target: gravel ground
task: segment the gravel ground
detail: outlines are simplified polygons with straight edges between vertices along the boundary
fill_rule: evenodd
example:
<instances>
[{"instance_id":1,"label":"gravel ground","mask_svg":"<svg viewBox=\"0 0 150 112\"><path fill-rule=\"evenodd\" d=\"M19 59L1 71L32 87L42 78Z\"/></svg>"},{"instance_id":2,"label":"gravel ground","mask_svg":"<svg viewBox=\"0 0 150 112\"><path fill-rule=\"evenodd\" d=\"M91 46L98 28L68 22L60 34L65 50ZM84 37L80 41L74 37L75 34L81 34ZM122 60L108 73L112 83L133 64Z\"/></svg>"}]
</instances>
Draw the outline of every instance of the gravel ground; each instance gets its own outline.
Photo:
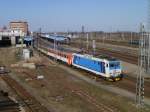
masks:
<instances>
[{"instance_id":1,"label":"gravel ground","mask_svg":"<svg viewBox=\"0 0 150 112\"><path fill-rule=\"evenodd\" d=\"M18 68L12 68L12 70L11 77L18 81L28 92L32 93L32 95L46 107L52 111L57 112L130 112L137 112L138 110L135 105L133 101L130 98L133 98L132 94L129 98L123 98L122 94L128 94L124 92L126 91L122 91L122 93L120 96L119 93L119 89L116 89L110 86L101 85L93 80L83 77L81 73L77 71L65 66L61 64L57 64L53 62L48 60L43 57L43 60L41 61L45 66L41 67L37 70L33 70ZM12 58L16 58L13 55L14 52L10 52L12 56L6 55L4 56L4 53L7 54L8 50L7 53L4 48L3 51L0 48L0 53L3 52L0 59L1 59L9 65L16 62L17 60ZM45 79L41 80L37 80L36 77L38 75L43 75ZM149 112L149 108L143 108L142 112ZM7 61L8 56L10 59ZM10 49L10 51L14 51L12 50ZM2 59L5 58L4 60ZM111 92L113 91L114 93Z\"/></svg>"}]
</instances>

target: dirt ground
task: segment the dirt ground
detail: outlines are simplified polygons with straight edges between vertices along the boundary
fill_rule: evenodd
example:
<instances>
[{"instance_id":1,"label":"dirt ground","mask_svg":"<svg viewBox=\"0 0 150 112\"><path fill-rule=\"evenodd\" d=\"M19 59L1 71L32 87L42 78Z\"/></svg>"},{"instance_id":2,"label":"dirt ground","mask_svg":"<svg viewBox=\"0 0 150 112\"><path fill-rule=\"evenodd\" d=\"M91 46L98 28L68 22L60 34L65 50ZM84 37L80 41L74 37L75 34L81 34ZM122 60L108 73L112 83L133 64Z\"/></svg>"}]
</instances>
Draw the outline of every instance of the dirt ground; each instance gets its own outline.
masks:
<instances>
[{"instance_id":1,"label":"dirt ground","mask_svg":"<svg viewBox=\"0 0 150 112\"><path fill-rule=\"evenodd\" d=\"M70 72L69 72L62 68L62 64L51 61L41 55L40 59L36 54L35 57L30 61L36 63L40 65L38 68L34 69L30 69L18 67L12 67L11 69L11 64L15 64L19 62L20 64L20 58L16 57L18 50L14 48L0 48L0 64L3 64L10 68L12 72L11 71L10 76L18 82L29 92L43 105L50 110L52 110L55 112L137 112L138 110L135 105L134 102L119 95L114 94L107 91L99 88L88 83L76 77ZM142 109L142 112L148 112L150 111L148 107ZM37 79L38 74L39 75L43 75L45 79ZM38 61L35 60L37 59Z\"/></svg>"}]
</instances>

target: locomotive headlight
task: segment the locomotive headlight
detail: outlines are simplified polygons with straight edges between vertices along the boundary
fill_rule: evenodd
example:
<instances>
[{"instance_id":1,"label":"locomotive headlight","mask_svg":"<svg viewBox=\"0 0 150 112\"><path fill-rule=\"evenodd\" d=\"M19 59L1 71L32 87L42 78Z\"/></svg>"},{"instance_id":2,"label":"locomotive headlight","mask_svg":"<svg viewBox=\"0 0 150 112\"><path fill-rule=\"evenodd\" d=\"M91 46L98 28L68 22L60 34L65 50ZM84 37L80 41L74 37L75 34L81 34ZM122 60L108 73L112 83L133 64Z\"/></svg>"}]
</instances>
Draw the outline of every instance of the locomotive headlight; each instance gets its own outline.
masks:
<instances>
[{"instance_id":1,"label":"locomotive headlight","mask_svg":"<svg viewBox=\"0 0 150 112\"><path fill-rule=\"evenodd\" d=\"M106 77L110 77L112 75L110 74L106 74Z\"/></svg>"}]
</instances>

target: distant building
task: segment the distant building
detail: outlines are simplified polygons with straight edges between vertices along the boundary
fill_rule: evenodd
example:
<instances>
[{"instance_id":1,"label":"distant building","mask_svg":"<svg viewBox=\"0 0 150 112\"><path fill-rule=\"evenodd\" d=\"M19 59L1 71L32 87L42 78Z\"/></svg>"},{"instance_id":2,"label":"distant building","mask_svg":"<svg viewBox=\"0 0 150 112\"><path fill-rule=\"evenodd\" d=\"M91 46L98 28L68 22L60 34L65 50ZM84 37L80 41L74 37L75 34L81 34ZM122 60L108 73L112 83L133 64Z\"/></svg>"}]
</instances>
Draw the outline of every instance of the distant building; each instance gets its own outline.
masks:
<instances>
[{"instance_id":1,"label":"distant building","mask_svg":"<svg viewBox=\"0 0 150 112\"><path fill-rule=\"evenodd\" d=\"M16 33L21 32L22 32L26 34L27 36L28 32L28 23L24 21L12 21L11 23L10 21L9 27L10 25L10 30L14 32L18 32Z\"/></svg>"}]
</instances>

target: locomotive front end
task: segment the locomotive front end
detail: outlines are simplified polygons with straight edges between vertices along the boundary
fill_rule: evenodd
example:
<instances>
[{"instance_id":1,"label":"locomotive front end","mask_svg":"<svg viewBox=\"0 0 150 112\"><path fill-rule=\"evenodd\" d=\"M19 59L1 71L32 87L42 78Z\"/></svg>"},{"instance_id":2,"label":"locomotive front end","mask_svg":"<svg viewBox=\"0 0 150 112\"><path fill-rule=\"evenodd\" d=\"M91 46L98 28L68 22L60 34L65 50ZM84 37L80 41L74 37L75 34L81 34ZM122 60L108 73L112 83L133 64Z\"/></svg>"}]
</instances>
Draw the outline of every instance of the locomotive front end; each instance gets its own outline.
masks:
<instances>
[{"instance_id":1,"label":"locomotive front end","mask_svg":"<svg viewBox=\"0 0 150 112\"><path fill-rule=\"evenodd\" d=\"M116 81L120 80L122 77L121 63L120 61L110 61L109 64L109 73L111 78Z\"/></svg>"}]
</instances>

